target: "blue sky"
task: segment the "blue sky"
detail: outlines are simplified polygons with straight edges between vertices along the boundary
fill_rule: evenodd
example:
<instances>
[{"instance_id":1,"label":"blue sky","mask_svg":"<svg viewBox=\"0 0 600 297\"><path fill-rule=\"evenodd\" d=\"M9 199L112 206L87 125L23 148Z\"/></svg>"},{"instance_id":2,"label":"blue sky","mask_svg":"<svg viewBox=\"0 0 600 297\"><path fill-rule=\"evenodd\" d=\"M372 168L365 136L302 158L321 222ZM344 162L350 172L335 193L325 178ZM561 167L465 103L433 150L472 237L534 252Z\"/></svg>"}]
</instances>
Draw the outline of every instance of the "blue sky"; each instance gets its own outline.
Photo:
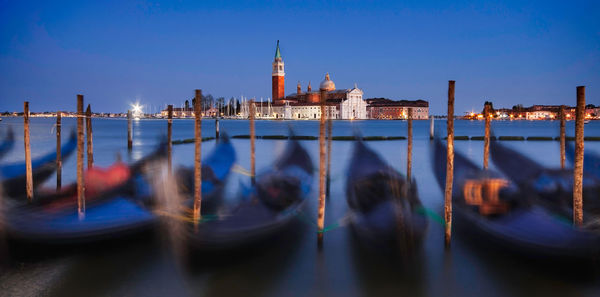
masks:
<instances>
[{"instance_id":1,"label":"blue sky","mask_svg":"<svg viewBox=\"0 0 600 297\"><path fill-rule=\"evenodd\" d=\"M492 100L495 106L511 106L517 104L575 104L575 86L587 85L587 103L600 104L600 1L509 1L505 2L433 1L227 1L102 1L0 1L0 111L22 110L22 101L29 100L32 111L75 110L76 94L82 93L94 111L122 112L135 100L155 109L168 103L178 104L193 96L196 87L215 96L271 97L271 68L276 40L281 40L281 49L286 68L286 93L295 92L298 80L305 87L309 80L316 87L328 71L338 88L350 88L356 83L365 91L365 97L386 97L394 99L424 99L429 101L432 114L444 114L448 80L456 80L456 113L481 108L485 100Z\"/></svg>"}]
</instances>

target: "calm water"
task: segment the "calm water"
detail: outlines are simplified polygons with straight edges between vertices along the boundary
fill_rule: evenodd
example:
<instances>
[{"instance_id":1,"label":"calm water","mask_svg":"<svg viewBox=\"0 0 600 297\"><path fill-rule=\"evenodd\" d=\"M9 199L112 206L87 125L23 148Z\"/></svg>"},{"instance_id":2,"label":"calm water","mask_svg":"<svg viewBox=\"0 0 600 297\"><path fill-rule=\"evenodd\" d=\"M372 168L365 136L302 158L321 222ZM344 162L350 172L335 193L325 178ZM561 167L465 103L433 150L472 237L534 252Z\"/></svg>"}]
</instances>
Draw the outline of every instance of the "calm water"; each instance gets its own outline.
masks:
<instances>
[{"instance_id":1,"label":"calm water","mask_svg":"<svg viewBox=\"0 0 600 297\"><path fill-rule=\"evenodd\" d=\"M600 264L581 272L553 267L552 263L536 263L474 244L454 233L452 248L445 252L443 241L443 226L432 220L416 267L405 267L401 262L380 257L371 252L358 249L347 227L341 227L327 232L321 252L316 248L316 227L308 221L316 221L317 193L313 192L303 221L280 240L237 255L194 255L194 259L176 259L165 247L165 240L156 239L126 240L56 252L50 256L30 257L37 252L13 247L0 256L9 264L0 277L0 295L87 296L175 295L228 296L387 296L444 295L466 296L557 295L600 296ZM118 152L126 159L137 159L152 150L158 139L166 133L166 120L143 120L134 122L134 148L131 156L126 151L127 121L120 119L94 119L94 159L97 166L110 166ZM441 214L443 195L434 179L430 163L429 121L415 121L414 128L413 174L418 184L420 197L426 207ZM333 141L331 195L326 206L326 227L338 222L347 212L344 183L352 142ZM406 121L340 121L334 122L333 135L352 135L355 131L367 136L391 136L406 135ZM495 135L558 136L558 122L505 121L492 123ZM559 167L559 147L556 141L503 142L552 167ZM299 135L318 135L318 121L257 121L257 135L287 134L290 127ZM35 119L31 122L32 156L41 155L55 148L54 119ZM406 171L406 140L367 143L402 172ZM268 166L285 145L285 141L257 140L256 162L258 170ZM1 133L10 125L18 132L16 148L2 162L23 160L22 118L4 118L0 125ZM477 163L482 164L483 141L456 141L456 149ZM456 121L456 135L483 136L483 121ZM192 164L193 144L174 145L174 163L182 165ZM173 139L192 138L193 120L174 120ZM249 140L233 139L238 155L238 165L249 169ZM221 120L221 129L231 135L248 134L248 122ZM64 163L63 184L75 180L75 160L71 158ZM247 177L234 172L229 181L228 192L233 195L241 182L247 183ZM600 136L600 121L585 125L586 136ZM319 141L302 141L317 163ZM214 120L204 120L203 136L214 136ZM75 119L63 119L63 141L75 124ZM600 142L586 142L586 150L600 151ZM203 156L212 151L215 141L202 144ZM436 121L436 132L445 134L445 121ZM567 125L567 135L574 135L574 125L571 121ZM56 180L51 178L46 185L52 187ZM319 186L315 177L315 192Z\"/></svg>"}]
</instances>

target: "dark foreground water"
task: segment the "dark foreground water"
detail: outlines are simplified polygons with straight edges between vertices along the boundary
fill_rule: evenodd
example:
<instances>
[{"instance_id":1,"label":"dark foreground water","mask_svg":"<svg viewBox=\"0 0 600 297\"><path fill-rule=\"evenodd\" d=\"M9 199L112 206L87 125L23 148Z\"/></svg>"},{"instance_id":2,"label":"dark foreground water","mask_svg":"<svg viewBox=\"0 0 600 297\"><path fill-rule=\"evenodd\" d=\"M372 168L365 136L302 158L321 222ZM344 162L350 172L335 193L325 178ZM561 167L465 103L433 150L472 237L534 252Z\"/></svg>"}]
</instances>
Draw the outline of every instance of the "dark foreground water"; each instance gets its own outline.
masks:
<instances>
[{"instance_id":1,"label":"dark foreground water","mask_svg":"<svg viewBox=\"0 0 600 297\"><path fill-rule=\"evenodd\" d=\"M410 264L359 248L346 226L326 232L322 249L317 249L315 228L318 182L316 177L313 191L304 218L285 234L261 246L234 254L197 253L184 257L173 252L162 234L142 234L133 238L78 247L46 250L8 243L0 251L0 296L316 296L600 296L600 263L566 267L548 262L542 263L498 251L455 233L450 251L443 248L443 226L432 219L420 254ZM97 166L111 165L118 151L127 159L137 159L150 152L160 137L166 134L166 120L143 120L134 122L134 150L129 156L126 149L127 121L120 119L96 119L94 123L94 159ZM415 121L414 130L413 174L418 184L420 198L426 207L441 215L443 195L433 176L430 161L429 121ZM334 225L347 214L344 184L352 142L334 141L332 145L331 194L326 205L326 226ZM335 121L332 135L351 135L356 131L365 136L406 136L406 121ZM558 136L558 122L493 122L494 133L498 136ZM551 167L559 167L559 147L556 141L516 141L504 143ZM297 135L318 135L318 121L257 121L257 135L287 134L291 126ZM54 119L35 119L31 122L32 156L41 155L55 148ZM391 164L402 172L406 171L406 140L367 142ZM268 166L276 155L284 148L285 141L258 139L256 153L257 170ZM5 118L0 124L0 134L10 125L18 132L15 150L1 162L23 160L22 118ZM483 141L455 141L456 150L482 165ZM456 135L483 136L483 123L475 121L456 121ZM193 144L174 145L174 163L189 166L193 159ZM174 120L173 139L193 138L193 120ZM233 139L240 167L249 168L249 140ZM221 120L221 129L231 135L248 134L248 122ZM233 197L241 182L248 183L248 177L234 172L229 180L227 192ZM75 180L75 162L73 157L64 163L63 185ZM302 141L317 164L319 141ZM586 135L600 137L600 121L585 125ZM203 136L214 136L214 120L204 120ZM75 123L75 119L63 119L63 141ZM210 141L202 144L203 156L211 151L216 142ZM586 150L600 151L600 142L586 142ZM445 134L445 121L436 121L436 131ZM567 126L567 135L574 135L574 127L571 121ZM54 177L45 184L52 188L55 184Z\"/></svg>"}]
</instances>

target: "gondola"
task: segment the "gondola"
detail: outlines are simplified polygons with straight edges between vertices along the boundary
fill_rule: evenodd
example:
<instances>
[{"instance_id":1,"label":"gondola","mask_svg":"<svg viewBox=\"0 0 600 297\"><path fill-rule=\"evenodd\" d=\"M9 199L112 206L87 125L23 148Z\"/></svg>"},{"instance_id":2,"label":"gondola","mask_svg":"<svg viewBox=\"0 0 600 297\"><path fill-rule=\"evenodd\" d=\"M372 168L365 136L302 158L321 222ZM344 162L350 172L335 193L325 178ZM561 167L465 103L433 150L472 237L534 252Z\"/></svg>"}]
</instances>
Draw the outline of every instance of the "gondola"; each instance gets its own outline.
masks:
<instances>
[{"instance_id":1,"label":"gondola","mask_svg":"<svg viewBox=\"0 0 600 297\"><path fill-rule=\"evenodd\" d=\"M539 204L540 203L554 212L558 213L570 219L573 212L572 208L573 196L573 171L565 169L553 169L547 168L515 150L507 147L497 142L491 142L490 149L492 159L501 172L522 188L537 195ZM600 213L600 180L588 171L584 171L583 188L583 204L587 215L583 218L593 218Z\"/></svg>"},{"instance_id":2,"label":"gondola","mask_svg":"<svg viewBox=\"0 0 600 297\"><path fill-rule=\"evenodd\" d=\"M13 148L14 144L14 134L12 129L8 129L8 130L4 138L0 144L0 159L1 159Z\"/></svg>"},{"instance_id":3,"label":"gondola","mask_svg":"<svg viewBox=\"0 0 600 297\"><path fill-rule=\"evenodd\" d=\"M201 174L202 178L201 190L203 194L202 207L205 211L213 213L222 205L223 199L221 199L225 186L225 182L236 160L236 153L226 133L222 133L213 152L206 158L202 162ZM178 183L178 187L182 196L188 196L192 194L194 189L194 169L189 167L182 167L177 169L176 174L176 178Z\"/></svg>"},{"instance_id":4,"label":"gondola","mask_svg":"<svg viewBox=\"0 0 600 297\"><path fill-rule=\"evenodd\" d=\"M86 196L86 206L83 218L78 214L75 196L47 199L39 198L40 202L16 205L16 201L9 202L4 214L4 227L10 237L21 241L57 245L91 242L122 237L129 234L148 230L157 223L158 218L153 211L153 204L148 201L153 194L148 183L140 182L140 176L144 176L141 169L148 163L164 155L166 145L164 144L151 155L128 167L127 174L119 173L123 176L114 185L107 188L97 189L94 195ZM220 172L229 171L235 159L235 155L231 155L232 147L225 141L222 145L218 145L208 159L217 160L222 162L213 161L212 166L222 166L214 171ZM230 156L217 157L221 148ZM107 182L95 181L100 185Z\"/></svg>"},{"instance_id":5,"label":"gondola","mask_svg":"<svg viewBox=\"0 0 600 297\"><path fill-rule=\"evenodd\" d=\"M585 150L584 155L584 159L583 168L586 173L591 175L595 177L600 180L600 155L596 153L589 150ZM565 144L566 156L571 164L574 164L575 154L575 146L571 143Z\"/></svg>"},{"instance_id":6,"label":"gondola","mask_svg":"<svg viewBox=\"0 0 600 297\"><path fill-rule=\"evenodd\" d=\"M3 188L5 196L14 197L21 197L25 196L26 174L26 167L25 162L18 162L16 163L0 165L0 178L2 178ZM48 179L56 169L56 151L55 151L32 160L32 166L33 182L34 188L40 185ZM76 150L76 140L75 133L72 132L67 143L64 144L61 148L61 154L63 162Z\"/></svg>"},{"instance_id":7,"label":"gondola","mask_svg":"<svg viewBox=\"0 0 600 297\"><path fill-rule=\"evenodd\" d=\"M203 212L203 219L196 225L192 222L186 222L185 236L192 250L208 250L217 251L230 250L258 243L277 234L289 226L298 213L303 207L311 188L313 167L310 157L303 147L295 140L291 140L281 157L277 159L271 168L256 176L256 184L247 189L242 190L240 202L219 214L214 214Z\"/></svg>"},{"instance_id":8,"label":"gondola","mask_svg":"<svg viewBox=\"0 0 600 297\"><path fill-rule=\"evenodd\" d=\"M546 208L534 203L535 195L506 180L499 174L491 170L483 170L459 153L454 152L454 177L452 198L453 208L453 226L471 240L488 248L495 248L519 254L529 258L544 260L563 260L568 262L593 258L600 253L600 236L595 232L575 227L569 222L551 212ZM434 171L441 190L445 189L446 167L446 146L437 138L434 143L433 158Z\"/></svg>"},{"instance_id":9,"label":"gondola","mask_svg":"<svg viewBox=\"0 0 600 297\"><path fill-rule=\"evenodd\" d=\"M346 184L347 202L352 213L351 218L352 227L360 241L365 241L368 245L394 251L412 253L419 246L429 222L422 211L422 205L417 195L416 184L414 180L409 183L403 175L390 166L376 153L359 140L355 142L354 151L350 163Z\"/></svg>"}]
</instances>

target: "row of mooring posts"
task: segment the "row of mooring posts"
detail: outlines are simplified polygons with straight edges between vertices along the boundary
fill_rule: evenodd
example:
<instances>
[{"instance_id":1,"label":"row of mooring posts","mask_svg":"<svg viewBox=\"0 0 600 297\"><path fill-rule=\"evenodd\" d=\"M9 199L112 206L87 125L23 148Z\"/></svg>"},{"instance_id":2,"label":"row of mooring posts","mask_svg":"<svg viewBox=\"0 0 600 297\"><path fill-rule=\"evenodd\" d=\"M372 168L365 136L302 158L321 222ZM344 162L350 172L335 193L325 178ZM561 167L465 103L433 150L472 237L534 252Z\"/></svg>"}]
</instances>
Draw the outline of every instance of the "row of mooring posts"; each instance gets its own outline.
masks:
<instances>
[{"instance_id":1,"label":"row of mooring posts","mask_svg":"<svg viewBox=\"0 0 600 297\"><path fill-rule=\"evenodd\" d=\"M331 154L332 122L325 103L325 95L322 91L320 104L321 114L319 128L319 200L317 224L318 230L318 243L322 243L324 226L325 206L325 199L329 192ZM83 111L83 95L77 95L77 201L79 218L83 218L85 214L85 188L83 176L84 142L84 133L87 134L87 152L88 168L93 168L93 139L91 106L88 105L85 115ZM580 85L577 89L577 103L575 123L575 150L573 196L573 223L579 227L583 221L582 185L583 169L585 101L585 87ZM444 195L445 244L448 248L451 242L452 212L452 194L454 163L454 105L455 81L449 81L448 88L447 135L447 154L446 181ZM201 106L201 90L196 90L195 121L195 156L194 221L198 223L201 218ZM25 101L24 106L24 135L26 174L26 193L28 201L33 199L33 182L29 130L29 102ZM250 137L251 179L255 183L255 140L254 101L250 100ZM57 190L60 190L62 179L61 136L62 113L58 111L56 123L57 143ZM488 103L484 105L485 127L484 150L484 169L488 168L490 133L491 127L491 107ZM407 181L412 180L412 109L408 109L408 134L407 153ZM173 107L168 105L167 137L169 174L172 174L172 125ZM565 168L565 115L564 106L560 108L560 160L561 168ZM128 151L132 146L131 119L131 111L128 111ZM430 116L430 139L434 138L434 118ZM216 136L219 136L218 119L216 125ZM84 116L86 120L86 133L84 131Z\"/></svg>"},{"instance_id":2,"label":"row of mooring posts","mask_svg":"<svg viewBox=\"0 0 600 297\"><path fill-rule=\"evenodd\" d=\"M576 106L575 129L575 156L573 174L573 224L580 227L583 223L583 186L582 182L583 178L584 136L585 104L585 86L577 86L576 91L577 104ZM455 81L449 81L448 92L447 135L447 155L446 178L444 198L445 240L445 246L449 248L451 240L452 214L452 196L454 161L454 103ZM485 103L484 108L485 131L484 142L484 154L483 167L486 171L489 166L489 152L492 114L491 113L491 103ZM565 123L566 119L565 110L565 106L561 105L559 113L560 125L559 131L560 137L560 163L561 169L565 169L565 147L566 143L565 138ZM430 132L430 139L433 139L434 130L433 125L433 117L431 117ZM407 176L408 174L410 168L407 168ZM411 132L409 123L409 134ZM410 150L408 155L410 159Z\"/></svg>"},{"instance_id":3,"label":"row of mooring posts","mask_svg":"<svg viewBox=\"0 0 600 297\"><path fill-rule=\"evenodd\" d=\"M80 218L84 218L85 208L85 188L83 176L84 140L85 134L87 134L87 152L88 168L93 167L93 142L91 118L92 118L90 105L88 105L86 113L83 113L83 95L77 95L77 197L78 213ZM29 201L34 200L32 162L31 157L30 132L30 118L29 101L24 101L24 139L25 157L26 179L26 196ZM56 190L60 192L62 185L62 158L61 145L62 123L62 112L57 110L56 125ZM86 119L86 130L84 133L83 122L84 116Z\"/></svg>"}]
</instances>

